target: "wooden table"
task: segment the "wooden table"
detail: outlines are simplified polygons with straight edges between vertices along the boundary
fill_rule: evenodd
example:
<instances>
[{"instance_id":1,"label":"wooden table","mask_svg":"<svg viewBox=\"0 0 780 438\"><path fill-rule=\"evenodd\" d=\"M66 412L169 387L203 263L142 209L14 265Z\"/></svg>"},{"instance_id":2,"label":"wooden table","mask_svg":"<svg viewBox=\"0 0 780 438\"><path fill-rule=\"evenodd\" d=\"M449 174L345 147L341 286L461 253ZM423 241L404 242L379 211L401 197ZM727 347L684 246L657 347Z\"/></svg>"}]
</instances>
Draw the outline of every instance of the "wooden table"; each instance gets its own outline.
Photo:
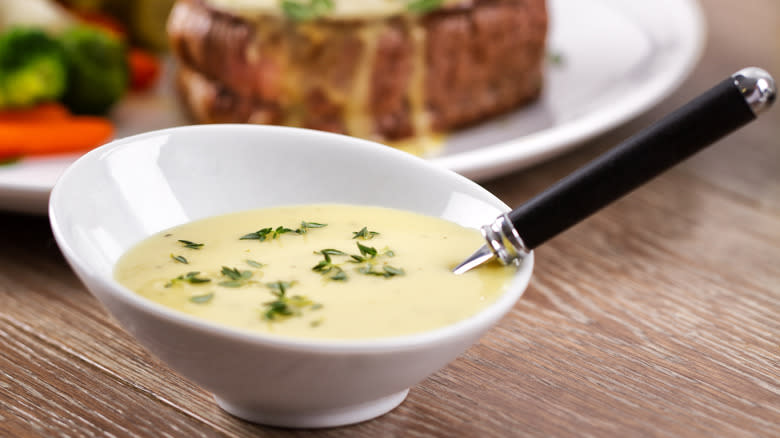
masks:
<instances>
[{"instance_id":1,"label":"wooden table","mask_svg":"<svg viewBox=\"0 0 780 438\"><path fill-rule=\"evenodd\" d=\"M404 404L381 418L350 427L318 431L288 431L249 424L223 413L207 393L177 375L141 348L116 325L73 275L53 241L47 218L0 213L0 436L374 436L729 436L780 436L780 107L553 240L537 251L537 267L531 286L512 312L477 344L448 367L413 388ZM510 205L519 204L591 158L744 65L760 65L780 76L780 4L775 0L740 2L707 0L702 3L709 23L708 45L700 63L680 91L643 116L557 160L484 184Z\"/></svg>"}]
</instances>

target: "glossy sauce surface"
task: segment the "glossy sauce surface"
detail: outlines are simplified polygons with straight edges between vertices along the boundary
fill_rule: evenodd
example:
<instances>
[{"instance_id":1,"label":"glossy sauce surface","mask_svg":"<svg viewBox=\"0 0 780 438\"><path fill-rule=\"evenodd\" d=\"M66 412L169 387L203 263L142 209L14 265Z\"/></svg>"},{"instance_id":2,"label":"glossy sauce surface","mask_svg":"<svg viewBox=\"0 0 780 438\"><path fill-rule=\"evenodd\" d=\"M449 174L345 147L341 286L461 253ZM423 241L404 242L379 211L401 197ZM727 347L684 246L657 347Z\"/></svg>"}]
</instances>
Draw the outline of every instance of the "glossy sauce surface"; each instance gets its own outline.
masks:
<instances>
[{"instance_id":1,"label":"glossy sauce surface","mask_svg":"<svg viewBox=\"0 0 780 438\"><path fill-rule=\"evenodd\" d=\"M249 330L295 337L341 339L389 337L431 330L465 319L491 303L504 292L515 270L494 264L457 276L450 269L484 242L479 232L441 219L386 208L337 205L313 205L246 211L192 222L159 233L143 241L124 255L114 270L118 281L143 296L168 307L218 323Z\"/></svg>"}]
</instances>

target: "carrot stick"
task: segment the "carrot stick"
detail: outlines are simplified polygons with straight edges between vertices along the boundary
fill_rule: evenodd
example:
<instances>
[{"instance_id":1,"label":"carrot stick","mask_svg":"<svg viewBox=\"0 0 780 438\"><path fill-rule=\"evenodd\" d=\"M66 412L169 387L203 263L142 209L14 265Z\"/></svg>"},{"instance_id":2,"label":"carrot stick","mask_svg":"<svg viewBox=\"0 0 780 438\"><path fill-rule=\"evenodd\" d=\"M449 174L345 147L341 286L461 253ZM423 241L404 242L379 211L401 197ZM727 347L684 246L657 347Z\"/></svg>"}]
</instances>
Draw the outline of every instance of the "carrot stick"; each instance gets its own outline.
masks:
<instances>
[{"instance_id":1,"label":"carrot stick","mask_svg":"<svg viewBox=\"0 0 780 438\"><path fill-rule=\"evenodd\" d=\"M24 156L76 152L82 152L99 146L110 140L113 134L113 126L109 120L105 118L92 116L78 116L60 120L36 121L8 121L0 122L0 156L5 152L15 152Z\"/></svg>"},{"instance_id":2,"label":"carrot stick","mask_svg":"<svg viewBox=\"0 0 780 438\"><path fill-rule=\"evenodd\" d=\"M36 121L64 119L70 117L70 113L64 105L58 102L44 102L31 107L11 109L4 109L0 110L0 122Z\"/></svg>"}]
</instances>

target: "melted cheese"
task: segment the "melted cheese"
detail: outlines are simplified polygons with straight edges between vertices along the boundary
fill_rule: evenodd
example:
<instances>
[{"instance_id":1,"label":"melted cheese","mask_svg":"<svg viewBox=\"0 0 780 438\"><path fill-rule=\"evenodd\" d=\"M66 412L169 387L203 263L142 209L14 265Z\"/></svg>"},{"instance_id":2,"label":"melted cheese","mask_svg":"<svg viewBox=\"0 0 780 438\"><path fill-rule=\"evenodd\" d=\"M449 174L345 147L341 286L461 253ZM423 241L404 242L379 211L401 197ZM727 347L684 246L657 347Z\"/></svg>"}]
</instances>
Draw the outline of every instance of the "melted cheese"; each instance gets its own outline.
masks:
<instances>
[{"instance_id":1,"label":"melted cheese","mask_svg":"<svg viewBox=\"0 0 780 438\"><path fill-rule=\"evenodd\" d=\"M373 67L375 62L378 43L384 28L384 22L380 21L376 23L367 24L359 30L362 47L361 54L352 81L352 93L344 107L344 118L347 132L351 135L367 139L373 139L375 129L372 115L369 107L371 92L371 78L374 71Z\"/></svg>"},{"instance_id":2,"label":"melted cheese","mask_svg":"<svg viewBox=\"0 0 780 438\"><path fill-rule=\"evenodd\" d=\"M407 13L410 0L332 0L333 8L325 18L346 20L380 18ZM281 0L205 0L213 7L229 11L242 16L251 18L260 15L282 15ZM441 6L456 4L460 0L444 0ZM306 1L300 0L301 4Z\"/></svg>"},{"instance_id":3,"label":"melted cheese","mask_svg":"<svg viewBox=\"0 0 780 438\"><path fill-rule=\"evenodd\" d=\"M115 277L122 284L151 300L196 317L242 329L291 337L340 339L389 337L431 330L472 316L503 293L516 269L494 264L457 276L451 273L451 268L484 242L479 232L444 220L393 209L340 205L316 205L253 210L192 222L154 235L130 250L120 259L115 269ZM316 252L329 247L360 256L357 242L377 250L378 256L371 261L376 272L386 265L403 270L404 274L390 277L367 275L358 271L366 264L351 263L349 256L331 256L333 263L340 265L348 279L343 281L333 280L311 269L325 258ZM317 306L304 306L297 315L269 320L266 315L270 303L276 299L267 284L280 281L294 283L286 291L287 296L301 295ZM268 227L285 226L294 230L303 221L328 224L323 228L311 228L304 234L287 233L264 240L240 240L241 236ZM231 280L222 273L223 266L252 273L235 288L219 284ZM197 276L211 281L195 284L170 280L197 271ZM352 234L364 227L381 234L367 240L354 240ZM203 244L199 249L185 248L180 239ZM173 257L184 257L185 264Z\"/></svg>"},{"instance_id":4,"label":"melted cheese","mask_svg":"<svg viewBox=\"0 0 780 438\"><path fill-rule=\"evenodd\" d=\"M330 18L379 18L360 23L355 31L361 47L348 81L349 87L329 74L312 71L312 61L307 54L320 52L324 44L340 44L342 36L340 27L326 26L317 21L297 23L277 19L281 12L279 0L207 0L211 5L250 17L255 21L256 32L253 44L248 45L246 58L250 64L267 63L275 66L276 78L258 77L260 94L265 99L278 102L282 109L283 125L300 127L309 125L308 98L312 93L321 93L330 105L340 109L344 132L349 135L384 143L416 155L434 154L443 148L444 135L432 132L430 115L426 105L425 85L427 74L426 49L426 30L419 17L405 13L409 0L335 1ZM390 141L377 132L374 115L371 110L372 76L381 73L374 70L380 40L388 27L388 20L381 18L403 14L403 26L410 45L410 68L405 102L413 132L411 137L398 141ZM278 95L269 96L262 91L280 89ZM443 7L457 2L443 1ZM320 70L331 67L317 66ZM261 117L258 122L267 121Z\"/></svg>"}]
</instances>

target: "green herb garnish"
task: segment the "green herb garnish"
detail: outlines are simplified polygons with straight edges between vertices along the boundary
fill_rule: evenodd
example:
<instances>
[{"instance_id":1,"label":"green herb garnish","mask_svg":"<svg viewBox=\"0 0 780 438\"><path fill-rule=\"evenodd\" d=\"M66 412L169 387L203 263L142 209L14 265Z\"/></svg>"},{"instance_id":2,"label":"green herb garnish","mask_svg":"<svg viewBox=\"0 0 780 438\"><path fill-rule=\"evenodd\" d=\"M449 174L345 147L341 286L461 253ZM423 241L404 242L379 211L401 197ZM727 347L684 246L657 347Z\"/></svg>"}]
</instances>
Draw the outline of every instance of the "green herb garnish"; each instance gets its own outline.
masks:
<instances>
[{"instance_id":1,"label":"green herb garnish","mask_svg":"<svg viewBox=\"0 0 780 438\"><path fill-rule=\"evenodd\" d=\"M295 231L292 229L281 226L278 226L273 232L272 239L276 239L283 234L289 233Z\"/></svg>"},{"instance_id":2,"label":"green herb garnish","mask_svg":"<svg viewBox=\"0 0 780 438\"><path fill-rule=\"evenodd\" d=\"M269 228L264 228L259 230L255 232L246 234L241 237L240 236L240 240L254 240L265 241L268 235L273 232L273 228L267 227Z\"/></svg>"},{"instance_id":3,"label":"green herb garnish","mask_svg":"<svg viewBox=\"0 0 780 438\"><path fill-rule=\"evenodd\" d=\"M230 268L226 266L223 266L221 272L222 275L228 278L228 280L219 282L218 285L225 287L237 288L247 284L247 282L253 275L252 271L246 270L240 271L236 268Z\"/></svg>"},{"instance_id":4,"label":"green herb garnish","mask_svg":"<svg viewBox=\"0 0 780 438\"><path fill-rule=\"evenodd\" d=\"M327 226L327 224L325 224L313 222L302 221L300 227L294 231L298 234L305 234L308 230L309 229L322 228Z\"/></svg>"},{"instance_id":5,"label":"green herb garnish","mask_svg":"<svg viewBox=\"0 0 780 438\"><path fill-rule=\"evenodd\" d=\"M367 246L360 243L356 241L356 244L360 252L360 255L351 255L352 261L355 263L361 263L367 261L376 257L379 252L373 247Z\"/></svg>"},{"instance_id":6,"label":"green herb garnish","mask_svg":"<svg viewBox=\"0 0 780 438\"><path fill-rule=\"evenodd\" d=\"M206 294L191 296L188 301L198 304L203 304L209 302L213 299L214 295L214 292L210 292Z\"/></svg>"},{"instance_id":7,"label":"green herb garnish","mask_svg":"<svg viewBox=\"0 0 780 438\"><path fill-rule=\"evenodd\" d=\"M421 14L429 12L436 9L440 7L442 3L442 0L410 0L407 5L407 10L414 13Z\"/></svg>"},{"instance_id":8,"label":"green herb garnish","mask_svg":"<svg viewBox=\"0 0 780 438\"><path fill-rule=\"evenodd\" d=\"M283 295L287 292L285 291L295 285L295 281L288 282L280 281L265 284L268 288L272 290L272 294L277 292Z\"/></svg>"},{"instance_id":9,"label":"green herb garnish","mask_svg":"<svg viewBox=\"0 0 780 438\"><path fill-rule=\"evenodd\" d=\"M334 255L338 255L342 256L348 254L342 251L334 249L324 249L314 253L323 255L323 259L311 269L323 275L333 273L327 278L337 281L344 281L347 279L347 275L339 265L333 264L331 256Z\"/></svg>"},{"instance_id":10,"label":"green herb garnish","mask_svg":"<svg viewBox=\"0 0 780 438\"><path fill-rule=\"evenodd\" d=\"M279 281L266 284L276 298L275 300L267 302L263 304L267 308L263 315L266 320L273 321L293 316L297 316L301 315L303 309L308 307L313 310L321 308L321 304L313 302L305 296L298 295L288 296L286 291L296 283L294 282L288 282Z\"/></svg>"},{"instance_id":11,"label":"green herb garnish","mask_svg":"<svg viewBox=\"0 0 780 438\"><path fill-rule=\"evenodd\" d=\"M343 256L348 254L340 250L329 248L318 251L316 251L315 254L319 254L325 256L329 256L336 255Z\"/></svg>"},{"instance_id":12,"label":"green herb garnish","mask_svg":"<svg viewBox=\"0 0 780 438\"><path fill-rule=\"evenodd\" d=\"M322 16L328 13L334 8L334 4L332 0L313 0L303 1L281 0L281 7L284 14L289 18L296 21L305 21L314 19Z\"/></svg>"},{"instance_id":13,"label":"green herb garnish","mask_svg":"<svg viewBox=\"0 0 780 438\"><path fill-rule=\"evenodd\" d=\"M191 241L185 240L181 240L181 239L177 241L181 243L182 243L185 248L193 249L197 250L201 249L204 245L203 243L196 243Z\"/></svg>"},{"instance_id":14,"label":"green herb garnish","mask_svg":"<svg viewBox=\"0 0 780 438\"><path fill-rule=\"evenodd\" d=\"M386 264L382 266L382 270L375 270L373 264L369 263L364 266L358 268L358 272L366 275L379 276L387 278L405 275L405 271L403 269L394 267Z\"/></svg>"},{"instance_id":15,"label":"green herb garnish","mask_svg":"<svg viewBox=\"0 0 780 438\"><path fill-rule=\"evenodd\" d=\"M371 239L380 234L379 232L374 231L370 231L364 226L360 231L354 232L353 233L353 239L360 239L367 240Z\"/></svg>"},{"instance_id":16,"label":"green herb garnish","mask_svg":"<svg viewBox=\"0 0 780 438\"><path fill-rule=\"evenodd\" d=\"M314 252L323 256L323 259L314 266L312 270L323 275L328 275L329 280L344 281L348 279L346 272L339 265L334 263L331 256L349 256L349 262L360 264L356 271L366 275L381 276L387 278L404 275L405 271L387 264L384 264L380 270L375 270L374 264L369 262L377 260L379 256L390 257L396 256L390 248L385 248L381 254L376 248L364 245L359 242L355 242L361 254L349 254L337 249L325 249Z\"/></svg>"},{"instance_id":17,"label":"green herb garnish","mask_svg":"<svg viewBox=\"0 0 780 438\"><path fill-rule=\"evenodd\" d=\"M186 282L192 284L200 284L207 283L211 281L211 279L198 277L200 273L199 271L192 271L187 273L170 280L164 287L168 288L180 283Z\"/></svg>"},{"instance_id":18,"label":"green herb garnish","mask_svg":"<svg viewBox=\"0 0 780 438\"><path fill-rule=\"evenodd\" d=\"M327 277L331 280L338 281L345 281L349 278L348 277L345 271L339 267L335 270L335 273L329 277Z\"/></svg>"},{"instance_id":19,"label":"green herb garnish","mask_svg":"<svg viewBox=\"0 0 780 438\"><path fill-rule=\"evenodd\" d=\"M175 255L172 253L171 252L170 256L174 261L185 264L189 264L188 260L184 257L180 255Z\"/></svg>"},{"instance_id":20,"label":"green herb garnish","mask_svg":"<svg viewBox=\"0 0 780 438\"><path fill-rule=\"evenodd\" d=\"M283 226L278 226L275 228L271 227L267 227L251 233L246 234L239 238L241 240L255 240L264 241L268 239L278 239L282 234L294 233L299 235L306 234L309 229L320 228L327 226L327 224L312 222L302 221L299 228L293 229Z\"/></svg>"},{"instance_id":21,"label":"green herb garnish","mask_svg":"<svg viewBox=\"0 0 780 438\"><path fill-rule=\"evenodd\" d=\"M248 259L244 261L250 266L257 269L261 268L265 265L254 260Z\"/></svg>"}]
</instances>

